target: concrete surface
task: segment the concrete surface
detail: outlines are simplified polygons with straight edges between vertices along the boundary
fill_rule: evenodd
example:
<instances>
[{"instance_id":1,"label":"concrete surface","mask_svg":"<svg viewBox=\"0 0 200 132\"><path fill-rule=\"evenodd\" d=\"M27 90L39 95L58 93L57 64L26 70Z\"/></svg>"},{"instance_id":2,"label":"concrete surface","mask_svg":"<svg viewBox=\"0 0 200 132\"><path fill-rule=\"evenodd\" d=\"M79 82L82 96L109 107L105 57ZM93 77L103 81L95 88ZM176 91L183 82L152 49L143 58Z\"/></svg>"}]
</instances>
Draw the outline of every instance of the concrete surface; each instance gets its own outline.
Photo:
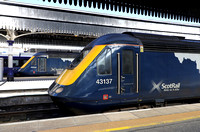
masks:
<instances>
[{"instance_id":1,"label":"concrete surface","mask_svg":"<svg viewBox=\"0 0 200 132\"><path fill-rule=\"evenodd\" d=\"M116 113L105 113L104 116L105 116L110 120L108 121L113 121L126 120L140 118L130 112L116 112L118 113L114 112Z\"/></svg>"},{"instance_id":2,"label":"concrete surface","mask_svg":"<svg viewBox=\"0 0 200 132\"><path fill-rule=\"evenodd\" d=\"M0 82L0 98L6 98L19 96L36 95L47 95L47 91L50 86L55 80L36 80L32 81L19 81L7 82L3 83L5 82Z\"/></svg>"},{"instance_id":3,"label":"concrete surface","mask_svg":"<svg viewBox=\"0 0 200 132\"><path fill-rule=\"evenodd\" d=\"M143 129L146 128L147 132L149 130L147 129L155 128L160 125L165 127L171 124L176 124L179 122L187 121L191 123L194 121L192 120L200 120L200 111L192 111L194 112L179 113L167 115L158 116L143 118L134 119L128 120L116 121L103 123L99 123L87 125L77 126L60 128L58 129L51 129L43 131L38 131L41 132L84 132L108 132L129 131L127 132L132 131ZM184 130L175 126L176 131L179 131ZM188 131L185 132L187 132L193 130L192 128L187 128ZM198 128L197 126L194 127ZM170 129L167 130L170 131Z\"/></svg>"},{"instance_id":4,"label":"concrete surface","mask_svg":"<svg viewBox=\"0 0 200 132\"><path fill-rule=\"evenodd\" d=\"M47 88L56 80L34 80L36 81L32 80L34 81L20 81L6 82L2 85L0 87L0 91L16 90L21 90L32 89L36 89Z\"/></svg>"},{"instance_id":5,"label":"concrete surface","mask_svg":"<svg viewBox=\"0 0 200 132\"><path fill-rule=\"evenodd\" d=\"M196 119L194 119L183 121L176 122L164 124L150 126L144 127L142 127L131 129L122 130L118 131L113 131L116 132L199 132L200 130L200 118Z\"/></svg>"},{"instance_id":6,"label":"concrete surface","mask_svg":"<svg viewBox=\"0 0 200 132\"><path fill-rule=\"evenodd\" d=\"M162 120L167 119L162 116L172 116L171 118L175 118L175 119L179 116L173 116L174 113L175 114L183 114L187 115L188 112L194 112L191 114L196 115L200 115L200 103L195 103L197 104L191 104L175 106L171 106L159 108L146 109L140 110L136 110L121 112L104 113L100 114L84 115L82 116L68 117L51 119L41 120L30 121L13 123L0 124L0 131L3 132L29 132L46 130L53 129L59 130L59 128L68 128L74 127L72 128L78 127L78 128L82 126L96 124L100 124L104 123L106 124L110 122L117 122L120 124L121 121L126 121L133 120L133 121L142 119L151 118L162 117ZM93 129L98 128L96 125ZM104 129L104 126L103 128L100 129ZM186 114L184 113L187 112ZM196 112L198 113L193 113Z\"/></svg>"}]
</instances>

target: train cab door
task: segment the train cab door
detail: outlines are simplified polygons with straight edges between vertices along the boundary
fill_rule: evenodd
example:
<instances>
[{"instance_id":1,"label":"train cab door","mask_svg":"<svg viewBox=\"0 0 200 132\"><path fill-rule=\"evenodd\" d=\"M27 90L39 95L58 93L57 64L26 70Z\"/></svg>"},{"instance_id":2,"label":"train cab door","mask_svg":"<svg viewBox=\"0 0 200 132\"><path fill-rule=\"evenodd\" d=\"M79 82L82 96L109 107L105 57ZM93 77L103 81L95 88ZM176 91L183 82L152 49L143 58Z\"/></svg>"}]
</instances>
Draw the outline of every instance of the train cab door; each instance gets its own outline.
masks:
<instances>
[{"instance_id":1,"label":"train cab door","mask_svg":"<svg viewBox=\"0 0 200 132\"><path fill-rule=\"evenodd\" d=\"M129 102L137 101L138 85L137 81L138 82L137 78L138 74L138 54L132 49L134 48L123 47L125 48L121 49L119 53L117 53L117 57L118 63L117 61L118 69L117 67L118 71L117 75L118 77L118 86L117 90L118 93L121 97L121 101L122 103Z\"/></svg>"},{"instance_id":2,"label":"train cab door","mask_svg":"<svg viewBox=\"0 0 200 132\"><path fill-rule=\"evenodd\" d=\"M44 57L39 57L38 60L38 72L46 72L46 58Z\"/></svg>"}]
</instances>

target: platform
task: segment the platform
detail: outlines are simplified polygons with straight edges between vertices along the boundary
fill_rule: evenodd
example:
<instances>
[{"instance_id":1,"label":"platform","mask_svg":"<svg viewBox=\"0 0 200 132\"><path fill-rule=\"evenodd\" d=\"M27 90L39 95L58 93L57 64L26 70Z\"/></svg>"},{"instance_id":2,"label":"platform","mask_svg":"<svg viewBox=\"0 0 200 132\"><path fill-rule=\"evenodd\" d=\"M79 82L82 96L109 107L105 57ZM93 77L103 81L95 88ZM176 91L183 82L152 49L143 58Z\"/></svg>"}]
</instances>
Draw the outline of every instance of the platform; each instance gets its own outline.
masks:
<instances>
[{"instance_id":1,"label":"platform","mask_svg":"<svg viewBox=\"0 0 200 132\"><path fill-rule=\"evenodd\" d=\"M59 118L49 119L43 120L39 120L23 122L14 123L0 124L0 128L1 132L6 132L10 131L15 132L30 132L34 131L49 132L61 132L66 131L75 132L79 131L83 132L87 132L94 131L99 132L112 131L125 130L139 127L156 125L181 121L200 118L200 103L195 103L197 104L190 104L173 106L163 107L148 109L134 110L121 112L117 112L97 114L79 116Z\"/></svg>"},{"instance_id":2,"label":"platform","mask_svg":"<svg viewBox=\"0 0 200 132\"><path fill-rule=\"evenodd\" d=\"M57 76L29 76L25 77L16 77L15 76L14 81L27 81L40 80L57 80L55 79L59 77ZM3 77L3 82L7 80L7 77Z\"/></svg>"},{"instance_id":3,"label":"platform","mask_svg":"<svg viewBox=\"0 0 200 132\"><path fill-rule=\"evenodd\" d=\"M19 77L14 80L16 81L12 81L10 82L4 81L0 82L0 98L6 98L19 96L34 95L47 95L47 91L50 85L54 82L56 77Z\"/></svg>"},{"instance_id":4,"label":"platform","mask_svg":"<svg viewBox=\"0 0 200 132\"><path fill-rule=\"evenodd\" d=\"M14 81L8 82L6 81L0 82L0 112L3 107L22 105L30 104L47 103L51 103L52 101L49 96L47 91L51 84L55 81L55 77L51 78L53 77L19 77Z\"/></svg>"}]
</instances>

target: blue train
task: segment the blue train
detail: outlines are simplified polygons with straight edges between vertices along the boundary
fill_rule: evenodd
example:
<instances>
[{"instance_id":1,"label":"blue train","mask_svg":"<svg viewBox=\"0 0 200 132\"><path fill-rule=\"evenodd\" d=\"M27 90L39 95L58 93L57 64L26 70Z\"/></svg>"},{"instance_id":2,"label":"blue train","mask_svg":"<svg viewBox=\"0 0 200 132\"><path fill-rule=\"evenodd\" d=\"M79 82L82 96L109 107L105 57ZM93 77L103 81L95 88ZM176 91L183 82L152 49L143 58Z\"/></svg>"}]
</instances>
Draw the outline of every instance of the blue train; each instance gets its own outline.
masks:
<instances>
[{"instance_id":1,"label":"blue train","mask_svg":"<svg viewBox=\"0 0 200 132\"><path fill-rule=\"evenodd\" d=\"M70 67L63 72L49 88L48 92L54 102L60 107L65 107L75 112L78 111L90 112L101 111L115 107L126 105L132 105L136 104L158 102L156 103L184 99L200 98L200 41L192 40L188 40L182 37L147 34L126 32L121 34L107 34L96 39L84 48L79 56L75 58Z\"/></svg>"},{"instance_id":2,"label":"blue train","mask_svg":"<svg viewBox=\"0 0 200 132\"><path fill-rule=\"evenodd\" d=\"M44 75L58 75L71 64L71 62L78 54L79 53L74 53L55 51L47 51L45 52L40 52L33 55L18 71L18 73L22 76L34 76L39 75L37 76Z\"/></svg>"},{"instance_id":3,"label":"blue train","mask_svg":"<svg viewBox=\"0 0 200 132\"><path fill-rule=\"evenodd\" d=\"M18 71L23 64L29 59L31 58L32 54L25 54L27 53L23 54L15 55L13 57L13 71L16 76L18 73ZM8 56L6 55L1 55L0 58L3 58L4 60L4 65L3 63L4 67L4 75L7 75L8 71Z\"/></svg>"}]
</instances>

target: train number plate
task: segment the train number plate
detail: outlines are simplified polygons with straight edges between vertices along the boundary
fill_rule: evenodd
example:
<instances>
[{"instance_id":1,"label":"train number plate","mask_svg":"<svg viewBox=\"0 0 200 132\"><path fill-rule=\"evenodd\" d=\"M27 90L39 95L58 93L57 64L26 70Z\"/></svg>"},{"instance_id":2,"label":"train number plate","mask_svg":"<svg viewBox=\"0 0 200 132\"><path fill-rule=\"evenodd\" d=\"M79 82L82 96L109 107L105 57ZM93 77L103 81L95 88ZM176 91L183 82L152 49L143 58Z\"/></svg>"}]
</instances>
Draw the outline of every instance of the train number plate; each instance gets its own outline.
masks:
<instances>
[{"instance_id":1,"label":"train number plate","mask_svg":"<svg viewBox=\"0 0 200 132\"><path fill-rule=\"evenodd\" d=\"M112 83L112 79L97 79L96 82L96 84L111 84Z\"/></svg>"}]
</instances>

